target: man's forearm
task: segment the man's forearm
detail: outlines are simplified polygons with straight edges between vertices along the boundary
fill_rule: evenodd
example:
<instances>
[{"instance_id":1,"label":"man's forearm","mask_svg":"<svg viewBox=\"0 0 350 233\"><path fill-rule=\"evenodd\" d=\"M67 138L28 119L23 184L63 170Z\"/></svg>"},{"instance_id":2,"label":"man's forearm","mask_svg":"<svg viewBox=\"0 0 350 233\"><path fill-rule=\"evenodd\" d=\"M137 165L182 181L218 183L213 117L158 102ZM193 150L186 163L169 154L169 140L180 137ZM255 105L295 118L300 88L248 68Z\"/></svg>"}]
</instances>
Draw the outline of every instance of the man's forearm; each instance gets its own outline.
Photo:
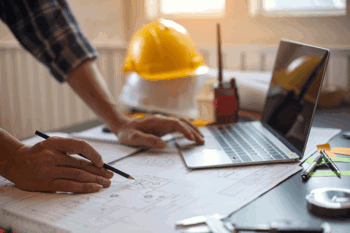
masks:
<instances>
[{"instance_id":1,"label":"man's forearm","mask_svg":"<svg viewBox=\"0 0 350 233\"><path fill-rule=\"evenodd\" d=\"M0 129L0 175L6 178L6 174L11 157L23 144L17 139L1 128Z\"/></svg>"},{"instance_id":2,"label":"man's forearm","mask_svg":"<svg viewBox=\"0 0 350 233\"><path fill-rule=\"evenodd\" d=\"M94 60L90 60L85 62L76 69L73 73L69 75L67 81L74 90L95 113L107 124L115 130L117 130L124 124L129 121L127 117L122 113L119 112L116 105L100 72Z\"/></svg>"}]
</instances>

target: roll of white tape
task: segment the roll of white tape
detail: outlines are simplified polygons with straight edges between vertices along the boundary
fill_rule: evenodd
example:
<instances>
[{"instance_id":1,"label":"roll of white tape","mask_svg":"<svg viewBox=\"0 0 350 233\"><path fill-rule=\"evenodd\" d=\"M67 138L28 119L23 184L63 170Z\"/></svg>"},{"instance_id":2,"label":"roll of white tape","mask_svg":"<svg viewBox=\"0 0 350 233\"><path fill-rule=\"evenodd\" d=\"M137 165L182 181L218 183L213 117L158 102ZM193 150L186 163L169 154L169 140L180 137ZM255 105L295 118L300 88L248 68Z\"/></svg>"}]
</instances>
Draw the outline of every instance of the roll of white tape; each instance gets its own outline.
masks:
<instances>
[{"instance_id":1,"label":"roll of white tape","mask_svg":"<svg viewBox=\"0 0 350 233\"><path fill-rule=\"evenodd\" d=\"M346 217L350 216L350 189L332 188L322 188L320 189L316 189L311 191L306 197L308 209L313 213L317 215L320 215L334 217Z\"/></svg>"}]
</instances>

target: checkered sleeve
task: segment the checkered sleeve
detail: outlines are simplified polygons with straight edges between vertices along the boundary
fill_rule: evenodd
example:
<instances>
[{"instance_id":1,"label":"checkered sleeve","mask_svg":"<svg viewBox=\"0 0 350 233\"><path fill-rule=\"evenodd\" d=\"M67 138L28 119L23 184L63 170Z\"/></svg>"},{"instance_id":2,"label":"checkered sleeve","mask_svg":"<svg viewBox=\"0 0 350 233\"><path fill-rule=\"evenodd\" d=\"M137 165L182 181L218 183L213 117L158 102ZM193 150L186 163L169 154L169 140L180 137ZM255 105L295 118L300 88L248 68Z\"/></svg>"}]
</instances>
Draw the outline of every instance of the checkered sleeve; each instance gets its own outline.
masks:
<instances>
[{"instance_id":1,"label":"checkered sleeve","mask_svg":"<svg viewBox=\"0 0 350 233\"><path fill-rule=\"evenodd\" d=\"M87 60L96 58L97 54L96 50L86 37L85 37L80 29L78 24L70 10L66 0L0 0L0 14L1 18L8 26L20 43L39 60L49 68L53 76L60 82L64 82L67 77L74 69Z\"/></svg>"}]
</instances>

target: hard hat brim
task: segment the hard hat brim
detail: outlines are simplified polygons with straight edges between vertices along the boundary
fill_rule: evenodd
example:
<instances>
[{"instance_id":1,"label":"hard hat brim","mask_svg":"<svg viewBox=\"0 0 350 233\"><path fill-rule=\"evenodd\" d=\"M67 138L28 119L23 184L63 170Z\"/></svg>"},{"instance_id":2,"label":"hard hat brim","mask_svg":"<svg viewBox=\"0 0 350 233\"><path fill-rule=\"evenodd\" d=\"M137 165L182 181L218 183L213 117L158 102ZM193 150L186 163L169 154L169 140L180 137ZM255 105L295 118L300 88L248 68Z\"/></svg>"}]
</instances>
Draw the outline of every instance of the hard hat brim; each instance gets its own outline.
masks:
<instances>
[{"instance_id":1,"label":"hard hat brim","mask_svg":"<svg viewBox=\"0 0 350 233\"><path fill-rule=\"evenodd\" d=\"M183 78L191 76L197 76L207 74L209 71L209 67L202 65L193 70L194 69L184 69L177 71L164 73L158 74L149 74L142 72L142 74L139 74L142 78L147 79L152 81L165 80L180 78Z\"/></svg>"}]
</instances>

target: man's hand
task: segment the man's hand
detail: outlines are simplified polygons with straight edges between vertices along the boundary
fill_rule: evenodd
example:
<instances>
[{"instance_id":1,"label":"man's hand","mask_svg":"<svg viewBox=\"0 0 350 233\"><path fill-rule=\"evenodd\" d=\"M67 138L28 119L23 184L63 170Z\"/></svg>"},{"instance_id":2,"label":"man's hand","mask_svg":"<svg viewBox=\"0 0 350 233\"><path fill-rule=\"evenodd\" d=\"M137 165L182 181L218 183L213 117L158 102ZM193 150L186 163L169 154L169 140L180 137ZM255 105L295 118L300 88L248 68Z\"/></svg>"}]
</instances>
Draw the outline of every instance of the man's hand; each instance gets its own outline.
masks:
<instances>
[{"instance_id":1,"label":"man's hand","mask_svg":"<svg viewBox=\"0 0 350 233\"><path fill-rule=\"evenodd\" d=\"M184 134L187 139L195 141L199 144L204 144L203 136L196 126L195 126L189 121L185 119L173 118L166 117L161 115L150 115L143 118L135 119L125 124L117 131L113 131L117 136L122 143L134 146L144 146L154 148L162 148L166 147L166 144L160 137L169 133L175 132L179 132Z\"/></svg>"},{"instance_id":2,"label":"man's hand","mask_svg":"<svg viewBox=\"0 0 350 233\"><path fill-rule=\"evenodd\" d=\"M109 179L113 177L113 173L103 167L103 161L99 153L89 144L82 140L55 137L51 137L44 141L40 142L33 146L24 145L17 149L8 162L6 173L6 178L15 183L18 188L30 191L41 191L52 192L59 191L81 193L87 193L96 192L103 188L109 187L111 183ZM83 159L79 159L69 156L69 154L79 154L83 154L86 158L92 161L92 163Z\"/></svg>"}]
</instances>

